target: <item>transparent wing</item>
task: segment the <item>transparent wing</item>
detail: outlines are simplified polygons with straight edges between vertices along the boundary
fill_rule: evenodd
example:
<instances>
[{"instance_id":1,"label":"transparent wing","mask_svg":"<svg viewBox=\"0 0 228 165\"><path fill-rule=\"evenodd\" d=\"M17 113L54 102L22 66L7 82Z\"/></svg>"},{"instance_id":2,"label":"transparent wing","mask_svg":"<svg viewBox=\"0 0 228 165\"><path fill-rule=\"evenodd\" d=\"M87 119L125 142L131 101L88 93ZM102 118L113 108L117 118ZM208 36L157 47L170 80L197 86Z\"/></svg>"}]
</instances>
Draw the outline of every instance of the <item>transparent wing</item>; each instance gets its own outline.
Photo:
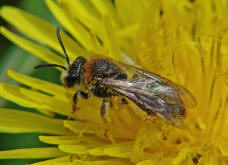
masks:
<instances>
[{"instance_id":1,"label":"transparent wing","mask_svg":"<svg viewBox=\"0 0 228 165\"><path fill-rule=\"evenodd\" d=\"M137 78L130 81L127 81L110 79L102 80L105 85L119 94L126 97L130 99L143 110L147 112L148 115L155 115L165 120L169 123L179 128L184 128L182 122L183 124L182 119L184 115L185 110L182 105L182 101L178 96L178 95L172 88L168 89L167 89L168 87L163 86L158 89L156 83L153 83L153 81L149 79L146 79L141 77L137 77ZM170 92L164 92L167 90L170 90Z\"/></svg>"},{"instance_id":2,"label":"transparent wing","mask_svg":"<svg viewBox=\"0 0 228 165\"><path fill-rule=\"evenodd\" d=\"M184 104L186 108L192 108L196 106L197 104L195 97L185 88L184 87L161 76L144 70L127 64L121 62L117 62L121 65L134 72L141 77L144 77L145 79L149 79L153 81L153 83L158 85L165 86L163 85L168 86L172 88L177 91ZM168 91L167 89L166 91ZM164 92L165 94L165 91Z\"/></svg>"}]
</instances>

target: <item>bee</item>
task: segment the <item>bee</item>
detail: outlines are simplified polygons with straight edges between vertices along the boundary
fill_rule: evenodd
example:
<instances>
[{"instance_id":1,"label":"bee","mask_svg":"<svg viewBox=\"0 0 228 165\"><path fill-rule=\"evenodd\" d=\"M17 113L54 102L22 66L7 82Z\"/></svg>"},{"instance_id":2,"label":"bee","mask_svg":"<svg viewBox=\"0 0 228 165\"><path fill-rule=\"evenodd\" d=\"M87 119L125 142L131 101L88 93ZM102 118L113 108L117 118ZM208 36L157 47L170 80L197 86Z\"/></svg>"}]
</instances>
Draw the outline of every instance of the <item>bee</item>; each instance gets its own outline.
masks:
<instances>
[{"instance_id":1,"label":"bee","mask_svg":"<svg viewBox=\"0 0 228 165\"><path fill-rule=\"evenodd\" d=\"M125 63L116 61L110 58L98 55L87 59L81 56L77 57L71 64L60 36L60 31L57 27L57 37L59 42L66 57L67 67L55 64L41 64L34 67L35 69L50 66L59 67L64 70L62 78L63 83L66 88L74 88L82 84L88 92L84 92L80 90L76 91L73 97L73 103L72 108L75 112L79 94L84 99L88 99L91 94L95 96L103 99L100 111L101 117L107 122L108 106L112 106L112 96L122 97L123 103L127 103L127 100L130 100L149 115L158 116L165 120L169 123L178 127L182 127L181 124L185 114L186 108L190 108L196 106L196 101L193 95L186 89L180 85L173 82L161 76ZM132 76L125 70L127 70L133 73Z\"/></svg>"}]
</instances>

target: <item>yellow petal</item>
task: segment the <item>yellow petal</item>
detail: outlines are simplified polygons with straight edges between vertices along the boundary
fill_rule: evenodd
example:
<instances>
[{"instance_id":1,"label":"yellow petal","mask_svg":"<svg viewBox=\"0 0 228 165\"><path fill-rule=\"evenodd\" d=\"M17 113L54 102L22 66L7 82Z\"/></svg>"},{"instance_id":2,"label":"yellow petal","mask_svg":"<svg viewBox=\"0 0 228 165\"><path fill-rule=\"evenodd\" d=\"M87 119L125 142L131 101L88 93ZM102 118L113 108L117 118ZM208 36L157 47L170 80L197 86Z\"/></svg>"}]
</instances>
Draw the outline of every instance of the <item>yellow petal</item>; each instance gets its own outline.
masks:
<instances>
[{"instance_id":1,"label":"yellow petal","mask_svg":"<svg viewBox=\"0 0 228 165\"><path fill-rule=\"evenodd\" d=\"M116 31L116 36L118 39L125 38L133 38L135 35L139 27L139 24L132 24L134 25L125 26L125 27L121 29Z\"/></svg>"},{"instance_id":2,"label":"yellow petal","mask_svg":"<svg viewBox=\"0 0 228 165\"><path fill-rule=\"evenodd\" d=\"M188 155L190 155L194 152L190 149L191 148L186 147L182 148L179 152L179 153L176 158L173 159L172 162L173 165L178 165L183 161L187 159Z\"/></svg>"},{"instance_id":3,"label":"yellow petal","mask_svg":"<svg viewBox=\"0 0 228 165\"><path fill-rule=\"evenodd\" d=\"M131 151L132 144L128 143L118 143L120 144L107 145L100 147L92 147L92 145L87 145L89 144L83 145L59 145L59 149L65 152L75 154L89 154L93 156L108 156L120 158L128 158L130 154L130 149Z\"/></svg>"},{"instance_id":4,"label":"yellow petal","mask_svg":"<svg viewBox=\"0 0 228 165\"><path fill-rule=\"evenodd\" d=\"M107 155L112 157L125 158L129 158L131 149L132 149L132 143L116 143L118 144L114 144L100 147L94 148L89 150L89 154L96 156L100 156Z\"/></svg>"},{"instance_id":5,"label":"yellow petal","mask_svg":"<svg viewBox=\"0 0 228 165\"><path fill-rule=\"evenodd\" d=\"M33 158L47 158L60 157L66 155L66 153L60 151L58 148L54 147L48 147L44 148L33 148L23 149L19 149L4 151L0 151L0 159L15 159L28 158L32 159Z\"/></svg>"},{"instance_id":6,"label":"yellow petal","mask_svg":"<svg viewBox=\"0 0 228 165\"><path fill-rule=\"evenodd\" d=\"M110 20L110 17L106 15L105 15L103 19L104 23L104 29L105 33L104 31L105 36L104 40L104 44L108 49L109 53L108 55L113 58L119 60L123 59L122 58L121 52L116 39L115 32L112 27Z\"/></svg>"},{"instance_id":7,"label":"yellow petal","mask_svg":"<svg viewBox=\"0 0 228 165\"><path fill-rule=\"evenodd\" d=\"M82 143L98 145L104 144L103 145L108 143L107 140L105 140L96 136L89 134L83 134L78 133L73 136L39 136L39 139L43 142L51 144L64 144L62 145L69 144L78 144Z\"/></svg>"},{"instance_id":8,"label":"yellow petal","mask_svg":"<svg viewBox=\"0 0 228 165\"><path fill-rule=\"evenodd\" d=\"M10 109L2 109L4 108L0 109L0 131L3 132L18 133L35 132L40 133L59 134L68 134L68 131L64 129L63 124L63 120L57 119L55 119L39 115L34 113L16 110Z\"/></svg>"},{"instance_id":9,"label":"yellow petal","mask_svg":"<svg viewBox=\"0 0 228 165\"><path fill-rule=\"evenodd\" d=\"M102 55L106 55L107 53L104 48L101 44L99 40L98 42L98 39L96 35L94 34L92 33L94 32L90 32L90 38L91 44L93 48L92 53Z\"/></svg>"},{"instance_id":10,"label":"yellow petal","mask_svg":"<svg viewBox=\"0 0 228 165\"><path fill-rule=\"evenodd\" d=\"M97 135L104 136L105 130L105 126L101 124L95 124L97 123L90 124L86 122L75 121L65 120L64 122L64 126L69 129L76 133L91 133Z\"/></svg>"},{"instance_id":11,"label":"yellow petal","mask_svg":"<svg viewBox=\"0 0 228 165\"><path fill-rule=\"evenodd\" d=\"M62 49L57 39L56 31L56 27L55 27L47 22L33 15L32 15L14 7L6 6L5 6L1 8L1 16L7 21L13 25L21 32L30 38L43 44L47 45L53 49L57 51L64 56ZM77 43L62 31L61 32L61 37L68 53L71 58L73 59L78 55L83 55L85 54L85 50L84 50L76 44Z\"/></svg>"},{"instance_id":12,"label":"yellow petal","mask_svg":"<svg viewBox=\"0 0 228 165\"><path fill-rule=\"evenodd\" d=\"M65 128L66 127L72 130L73 132L78 133L82 132L85 133L91 133L104 138L104 135L108 127L107 126L101 119L99 110L100 104L98 104L98 106L94 104L94 101L92 106L90 105L85 106L88 102L92 102L94 100L90 99L92 100L80 100L79 104L78 106L83 108L79 110L78 110L75 115L76 119L80 119L77 121L64 121ZM132 119L130 115L128 116L125 114L129 114L123 110L122 112L118 111L117 112L116 109L112 111L116 111L117 115L114 113L110 112L110 117L113 117L114 122L113 126L110 122L110 134L116 138L123 139L130 139L134 138L136 133L135 130L137 127L137 123L132 123L137 121L133 120L130 120ZM125 118L120 118L119 116L123 117L123 115L130 118L129 120ZM136 124L136 126L132 128L132 124ZM88 115L88 113L94 114L92 115ZM81 120L84 122L79 121ZM120 124L125 124L123 125Z\"/></svg>"},{"instance_id":13,"label":"yellow petal","mask_svg":"<svg viewBox=\"0 0 228 165\"><path fill-rule=\"evenodd\" d=\"M69 11L62 9L52 0L46 0L46 2L49 8L52 12L53 14L56 18L74 37L77 40L89 51L91 50L91 45L89 37L90 37L89 33L86 30L78 21L73 19L70 15Z\"/></svg>"},{"instance_id":14,"label":"yellow petal","mask_svg":"<svg viewBox=\"0 0 228 165\"><path fill-rule=\"evenodd\" d=\"M127 161L121 160L109 159L111 160L107 160L93 161L89 161L79 160L75 160L74 163L78 165L131 165L133 164Z\"/></svg>"},{"instance_id":15,"label":"yellow petal","mask_svg":"<svg viewBox=\"0 0 228 165\"><path fill-rule=\"evenodd\" d=\"M72 109L68 102L64 102L61 100L56 100L53 96L49 96L44 94L23 88L21 88L17 86L1 83L0 84L0 89L1 91L0 96L5 98L18 104L25 107L35 108L43 112L49 113L45 110L49 110L49 111L58 113L63 115L67 115L71 114Z\"/></svg>"},{"instance_id":16,"label":"yellow petal","mask_svg":"<svg viewBox=\"0 0 228 165\"><path fill-rule=\"evenodd\" d=\"M151 125L149 123L144 122L141 126L135 139L134 142L131 155L131 161L136 163L137 162L142 159L143 155L144 157L144 152L145 148L151 147L155 147L156 146L151 144L154 142L156 143L158 142L162 139L161 132L154 129L154 130L151 129Z\"/></svg>"},{"instance_id":17,"label":"yellow petal","mask_svg":"<svg viewBox=\"0 0 228 165\"><path fill-rule=\"evenodd\" d=\"M25 95L25 97L30 98L37 101L36 102L40 105L44 105L45 106L45 110L47 110L51 112L53 112L64 115L68 116L71 115L72 111L72 106L68 103L70 102L65 102L61 100L57 99L52 96L47 95L40 92L35 91L23 88L21 88L20 91L21 94ZM38 106L37 109L41 109L42 110L43 108Z\"/></svg>"},{"instance_id":18,"label":"yellow petal","mask_svg":"<svg viewBox=\"0 0 228 165\"><path fill-rule=\"evenodd\" d=\"M69 165L67 164L72 165L72 156L70 155L71 156L66 156L53 159L43 161L31 164L34 165Z\"/></svg>"},{"instance_id":19,"label":"yellow petal","mask_svg":"<svg viewBox=\"0 0 228 165\"><path fill-rule=\"evenodd\" d=\"M53 83L35 78L18 73L11 70L8 70L8 76L13 79L23 84L31 87L35 89L40 90L47 93L54 95L57 98L62 99L66 101L68 101L69 100L65 97L65 91L64 87L61 86Z\"/></svg>"},{"instance_id":20,"label":"yellow petal","mask_svg":"<svg viewBox=\"0 0 228 165\"><path fill-rule=\"evenodd\" d=\"M39 136L40 141L51 144L76 144L76 142L77 136Z\"/></svg>"},{"instance_id":21,"label":"yellow petal","mask_svg":"<svg viewBox=\"0 0 228 165\"><path fill-rule=\"evenodd\" d=\"M227 161L223 159L224 160L220 159L220 156L216 153L212 153L215 151L210 151L212 152L208 152L201 157L203 158L200 158L200 164L207 165L220 165L227 164Z\"/></svg>"},{"instance_id":22,"label":"yellow petal","mask_svg":"<svg viewBox=\"0 0 228 165\"><path fill-rule=\"evenodd\" d=\"M81 155L84 154L88 154L89 147L85 145L59 145L59 149L64 152L67 152L68 153Z\"/></svg>"},{"instance_id":23,"label":"yellow petal","mask_svg":"<svg viewBox=\"0 0 228 165\"><path fill-rule=\"evenodd\" d=\"M115 3L117 10L119 18L120 17L122 22L126 25L137 23L142 20L143 17L146 10L144 10L144 5L143 7L142 1L134 0L133 0L130 2L122 0L116 0Z\"/></svg>"},{"instance_id":24,"label":"yellow petal","mask_svg":"<svg viewBox=\"0 0 228 165\"><path fill-rule=\"evenodd\" d=\"M96 12L89 1L82 0L78 0L76 1L63 1L64 5L68 6L67 7L70 11L72 15L85 25L90 29L97 35L102 39L103 37L102 25L101 16L99 16L98 12Z\"/></svg>"},{"instance_id":25,"label":"yellow petal","mask_svg":"<svg viewBox=\"0 0 228 165\"><path fill-rule=\"evenodd\" d=\"M154 62L152 57L154 56L156 57L160 55L155 51L161 51L159 46L161 46L161 50L163 48L160 42L158 42L162 40L160 33L158 33L158 29L160 14L160 1L154 0L150 0L150 5L145 15L145 18L140 22L140 26L137 33L136 34L134 40L134 50L138 52L134 52L135 56L132 56L136 62L145 66L148 66L148 68L151 68L151 65L155 63ZM151 54L146 54L146 55L142 53L142 50L151 53ZM150 49L153 48L153 49L151 52ZM153 51L154 55L152 52Z\"/></svg>"},{"instance_id":26,"label":"yellow petal","mask_svg":"<svg viewBox=\"0 0 228 165\"><path fill-rule=\"evenodd\" d=\"M102 16L107 15L108 15L113 19L111 20L115 28L119 28L121 27L121 23L118 17L117 16L117 15L112 2L111 1L103 0L98 0L94 1L91 1L91 2L96 8Z\"/></svg>"},{"instance_id":27,"label":"yellow petal","mask_svg":"<svg viewBox=\"0 0 228 165\"><path fill-rule=\"evenodd\" d=\"M221 152L223 156L228 156L228 142L223 140L218 140L216 146L217 144L217 146Z\"/></svg>"},{"instance_id":28,"label":"yellow petal","mask_svg":"<svg viewBox=\"0 0 228 165\"><path fill-rule=\"evenodd\" d=\"M31 108L35 108L40 106L40 107L44 109L47 107L44 105L39 105L37 101L30 98L28 98L24 95L20 93L20 87L12 85L1 83L0 84L0 92L1 90L0 96L4 98L14 102L22 106Z\"/></svg>"},{"instance_id":29,"label":"yellow petal","mask_svg":"<svg viewBox=\"0 0 228 165\"><path fill-rule=\"evenodd\" d=\"M159 160L143 160L145 161L141 161L136 164L137 165L154 165L159 164Z\"/></svg>"},{"instance_id":30,"label":"yellow petal","mask_svg":"<svg viewBox=\"0 0 228 165\"><path fill-rule=\"evenodd\" d=\"M18 35L15 34L11 32L7 29L3 27L1 27L0 30L1 34L2 34L10 40L19 46L24 49L41 59L48 63L50 63L62 65L66 63L66 60L63 58L57 55L51 51L32 42L23 38Z\"/></svg>"}]
</instances>

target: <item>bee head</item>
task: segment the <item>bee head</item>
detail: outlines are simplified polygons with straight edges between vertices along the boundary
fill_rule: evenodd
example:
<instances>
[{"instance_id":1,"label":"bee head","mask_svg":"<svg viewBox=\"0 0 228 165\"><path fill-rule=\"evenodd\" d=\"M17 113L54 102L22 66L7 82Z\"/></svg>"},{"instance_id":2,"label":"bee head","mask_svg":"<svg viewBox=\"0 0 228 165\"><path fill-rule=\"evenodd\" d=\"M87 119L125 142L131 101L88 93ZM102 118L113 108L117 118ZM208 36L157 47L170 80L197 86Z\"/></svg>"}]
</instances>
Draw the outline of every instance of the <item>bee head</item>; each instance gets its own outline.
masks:
<instances>
[{"instance_id":1,"label":"bee head","mask_svg":"<svg viewBox=\"0 0 228 165\"><path fill-rule=\"evenodd\" d=\"M69 56L67 54L64 46L60 36L60 31L58 27L57 30L57 37L61 47L66 57L66 62L67 60L68 67L62 66L64 65L52 64L41 64L34 67L34 69L37 69L43 67L50 67L48 66L55 67L59 67L65 70L63 73L62 79L65 86L69 88L79 85L81 80L81 70L82 66L86 61L86 59L84 57L80 56L75 59L71 65L70 63Z\"/></svg>"},{"instance_id":2,"label":"bee head","mask_svg":"<svg viewBox=\"0 0 228 165\"><path fill-rule=\"evenodd\" d=\"M75 87L79 85L81 81L81 71L82 73L81 69L83 65L86 61L86 59L84 57L80 56L76 58L74 62L70 65L69 66L69 67L65 72L63 75L63 82L66 87L70 88Z\"/></svg>"}]
</instances>

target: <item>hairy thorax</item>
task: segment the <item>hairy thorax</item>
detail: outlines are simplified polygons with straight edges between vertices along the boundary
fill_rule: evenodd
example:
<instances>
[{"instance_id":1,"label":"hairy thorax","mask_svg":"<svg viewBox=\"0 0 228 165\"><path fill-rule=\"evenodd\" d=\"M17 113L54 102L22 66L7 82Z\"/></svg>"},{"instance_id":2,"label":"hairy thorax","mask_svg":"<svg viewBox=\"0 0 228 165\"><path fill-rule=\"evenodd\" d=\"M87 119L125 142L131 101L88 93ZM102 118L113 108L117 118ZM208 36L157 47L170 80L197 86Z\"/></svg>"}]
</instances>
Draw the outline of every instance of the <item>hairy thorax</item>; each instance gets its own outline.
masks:
<instances>
[{"instance_id":1,"label":"hairy thorax","mask_svg":"<svg viewBox=\"0 0 228 165\"><path fill-rule=\"evenodd\" d=\"M106 87L102 82L105 79L109 78L117 80L126 80L127 78L127 74L113 61L111 59L98 56L95 56L88 60L89 61L85 64L84 65L82 69L83 75L83 82L85 85L95 96L105 98L105 97L109 97L116 94L112 91L112 90Z\"/></svg>"}]
</instances>

